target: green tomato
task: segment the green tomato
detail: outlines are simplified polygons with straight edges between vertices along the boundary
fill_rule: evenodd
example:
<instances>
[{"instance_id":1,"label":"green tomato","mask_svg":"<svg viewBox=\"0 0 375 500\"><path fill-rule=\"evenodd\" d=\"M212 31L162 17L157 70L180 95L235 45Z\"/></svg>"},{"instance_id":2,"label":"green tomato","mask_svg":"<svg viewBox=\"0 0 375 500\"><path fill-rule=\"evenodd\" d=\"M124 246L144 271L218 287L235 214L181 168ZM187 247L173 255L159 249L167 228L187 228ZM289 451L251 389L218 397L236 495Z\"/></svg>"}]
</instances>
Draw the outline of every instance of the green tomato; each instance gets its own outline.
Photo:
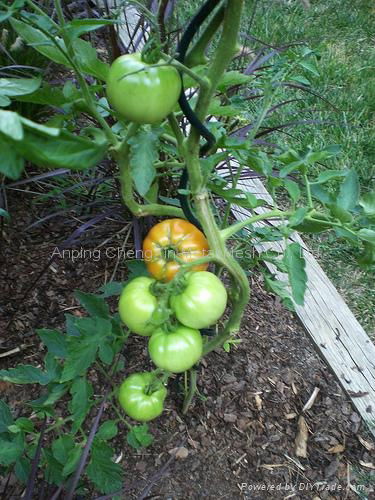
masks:
<instances>
[{"instance_id":1,"label":"green tomato","mask_svg":"<svg viewBox=\"0 0 375 500\"><path fill-rule=\"evenodd\" d=\"M189 369L199 360L202 355L203 343L201 333L197 330L180 325L170 332L165 331L161 328L157 329L152 335L149 340L148 348L150 356L156 366L170 372L176 373L180 373Z\"/></svg>"},{"instance_id":2,"label":"green tomato","mask_svg":"<svg viewBox=\"0 0 375 500\"><path fill-rule=\"evenodd\" d=\"M137 277L129 282L122 291L119 301L119 315L124 324L133 332L145 336L149 336L156 327L150 321L153 314L156 310L158 305L156 297L150 292L150 287L156 280L146 277Z\"/></svg>"},{"instance_id":3,"label":"green tomato","mask_svg":"<svg viewBox=\"0 0 375 500\"><path fill-rule=\"evenodd\" d=\"M163 404L167 394L167 389L161 385L157 389L150 393L150 386L155 380L154 374L147 372L135 373L127 377L120 386L118 395L119 403L129 417L135 420L143 422L151 420L157 417L162 413L164 406Z\"/></svg>"},{"instance_id":4,"label":"green tomato","mask_svg":"<svg viewBox=\"0 0 375 500\"><path fill-rule=\"evenodd\" d=\"M108 99L113 108L125 119L142 124L153 124L161 121L172 112L177 103L181 90L181 78L178 71L173 67L169 65L154 67L142 61L140 53L123 55L117 58L110 67L107 79L107 86L106 90ZM166 63L161 60L157 64Z\"/></svg>"},{"instance_id":5,"label":"green tomato","mask_svg":"<svg viewBox=\"0 0 375 500\"><path fill-rule=\"evenodd\" d=\"M191 328L201 329L209 326L217 322L224 312L227 302L227 293L224 286L217 276L210 272L205 271L191 272L186 274L186 288L178 295L171 297L170 302L172 308L177 318L182 324Z\"/></svg>"}]
</instances>

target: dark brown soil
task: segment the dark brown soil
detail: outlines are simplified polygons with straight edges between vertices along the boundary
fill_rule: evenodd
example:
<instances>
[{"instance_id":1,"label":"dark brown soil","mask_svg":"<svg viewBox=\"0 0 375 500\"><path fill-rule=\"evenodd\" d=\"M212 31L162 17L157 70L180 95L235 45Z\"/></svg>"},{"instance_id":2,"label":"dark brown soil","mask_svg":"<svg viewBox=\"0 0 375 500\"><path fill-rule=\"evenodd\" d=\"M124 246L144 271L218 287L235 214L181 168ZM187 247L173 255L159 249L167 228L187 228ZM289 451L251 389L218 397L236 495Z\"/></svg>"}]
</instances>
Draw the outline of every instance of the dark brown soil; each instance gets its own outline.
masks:
<instances>
[{"instance_id":1,"label":"dark brown soil","mask_svg":"<svg viewBox=\"0 0 375 500\"><path fill-rule=\"evenodd\" d=\"M252 276L252 299L247 309L240 336L243 341L228 354L221 349L212 353L200 364L198 385L200 393L186 416L181 413L181 379L172 384L164 414L149 425L155 437L154 445L137 453L126 444L125 432L116 438L115 448L124 468L124 490L118 498L191 499L241 499L292 498L297 499L374 498L374 453L371 440L360 419L327 367L319 358L297 320L272 296L263 291L261 277ZM56 245L73 229L56 221L27 234L22 229L33 220L30 208L25 205L21 208L11 207L12 224L4 228L1 255L0 353L23 345L22 352L0 358L2 368L12 367L19 363L38 364L41 358L40 345L34 331L41 327L63 327L64 312L82 314L72 294L75 289L94 293L111 275L117 260L102 258L97 262L88 258L73 263L68 259L57 259L24 299L24 292L44 267ZM147 356L145 339L133 336L123 352L127 369L119 378L132 371L146 369L150 366ZM23 401L30 398L30 388L2 383L0 389L4 398L20 417L24 408ZM303 414L308 428L307 458L296 457L295 446L299 418ZM96 230L95 236L104 240L121 228L117 221L107 221L106 225ZM320 391L311 409L303 413L302 409L316 386ZM125 265L120 263L115 280L125 279ZM107 246L122 245L120 238ZM13 323L6 329L7 322L15 314ZM91 377L101 382L93 371Z\"/></svg>"}]
</instances>

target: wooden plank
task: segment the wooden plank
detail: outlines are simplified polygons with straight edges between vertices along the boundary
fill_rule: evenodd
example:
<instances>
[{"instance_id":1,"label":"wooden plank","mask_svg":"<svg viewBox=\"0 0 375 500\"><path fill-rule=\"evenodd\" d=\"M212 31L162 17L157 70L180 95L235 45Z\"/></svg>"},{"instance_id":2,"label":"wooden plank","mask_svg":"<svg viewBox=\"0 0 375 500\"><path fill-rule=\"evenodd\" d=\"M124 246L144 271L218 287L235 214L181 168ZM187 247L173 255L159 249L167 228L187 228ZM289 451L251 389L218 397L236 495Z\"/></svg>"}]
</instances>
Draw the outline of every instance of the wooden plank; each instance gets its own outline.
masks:
<instances>
[{"instance_id":1,"label":"wooden plank","mask_svg":"<svg viewBox=\"0 0 375 500\"><path fill-rule=\"evenodd\" d=\"M290 239L301 244L306 262L306 271L308 278L307 288L304 306L296 306L296 313L317 349L336 376L345 391L375 437L375 346L372 342L332 283L322 269L299 235L295 234ZM238 187L266 200L269 204L273 204L272 198L259 179L239 180ZM274 250L280 252L284 250L284 241L255 244L255 248L260 253L266 250ZM239 220L243 220L252 215L248 210L235 206L232 214ZM280 280L287 281L287 275L278 271L272 264L265 264ZM258 207L255 212L260 213L269 211L263 207ZM266 222L259 222L257 227L265 226ZM271 222L276 225L276 221Z\"/></svg>"}]
</instances>

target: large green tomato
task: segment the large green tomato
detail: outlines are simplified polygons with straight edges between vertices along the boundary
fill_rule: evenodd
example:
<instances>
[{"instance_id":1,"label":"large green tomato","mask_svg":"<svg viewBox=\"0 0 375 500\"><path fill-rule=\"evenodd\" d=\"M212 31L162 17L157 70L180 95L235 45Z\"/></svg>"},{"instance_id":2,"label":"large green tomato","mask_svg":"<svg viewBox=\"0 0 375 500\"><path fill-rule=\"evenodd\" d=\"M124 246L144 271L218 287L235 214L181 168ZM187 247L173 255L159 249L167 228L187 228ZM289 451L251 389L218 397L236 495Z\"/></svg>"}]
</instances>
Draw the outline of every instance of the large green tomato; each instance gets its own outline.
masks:
<instances>
[{"instance_id":1,"label":"large green tomato","mask_svg":"<svg viewBox=\"0 0 375 500\"><path fill-rule=\"evenodd\" d=\"M159 416L163 410L163 404L167 394L167 389L161 385L154 391L150 393L150 385L154 382L155 378L153 374L148 372L136 373L129 376L124 380L119 389L118 399L120 404L128 416L138 421L145 422L153 419Z\"/></svg>"},{"instance_id":2,"label":"large green tomato","mask_svg":"<svg viewBox=\"0 0 375 500\"><path fill-rule=\"evenodd\" d=\"M169 332L165 331L161 328L157 329L150 337L148 347L150 356L156 366L170 372L176 373L180 373L189 369L199 360L202 355L203 343L201 335L198 330L179 325L173 331Z\"/></svg>"},{"instance_id":3,"label":"large green tomato","mask_svg":"<svg viewBox=\"0 0 375 500\"><path fill-rule=\"evenodd\" d=\"M181 90L181 79L177 70L169 65L158 67L153 67L142 61L140 53L121 55L111 65L108 73L106 90L108 99L115 110L126 119L141 124L153 124L161 121L172 112L177 103ZM157 64L161 64L165 61L160 60Z\"/></svg>"},{"instance_id":4,"label":"large green tomato","mask_svg":"<svg viewBox=\"0 0 375 500\"><path fill-rule=\"evenodd\" d=\"M171 306L177 318L182 324L191 328L201 329L209 326L215 323L223 315L227 302L227 293L224 286L217 276L210 272L204 271L190 272L186 274L186 287L179 295L173 296L170 300Z\"/></svg>"},{"instance_id":5,"label":"large green tomato","mask_svg":"<svg viewBox=\"0 0 375 500\"><path fill-rule=\"evenodd\" d=\"M149 336L156 327L150 323L152 315L157 308L157 300L150 290L150 286L154 283L154 279L146 277L137 277L129 282L122 291L119 301L119 315L124 324L133 332L145 336Z\"/></svg>"}]
</instances>

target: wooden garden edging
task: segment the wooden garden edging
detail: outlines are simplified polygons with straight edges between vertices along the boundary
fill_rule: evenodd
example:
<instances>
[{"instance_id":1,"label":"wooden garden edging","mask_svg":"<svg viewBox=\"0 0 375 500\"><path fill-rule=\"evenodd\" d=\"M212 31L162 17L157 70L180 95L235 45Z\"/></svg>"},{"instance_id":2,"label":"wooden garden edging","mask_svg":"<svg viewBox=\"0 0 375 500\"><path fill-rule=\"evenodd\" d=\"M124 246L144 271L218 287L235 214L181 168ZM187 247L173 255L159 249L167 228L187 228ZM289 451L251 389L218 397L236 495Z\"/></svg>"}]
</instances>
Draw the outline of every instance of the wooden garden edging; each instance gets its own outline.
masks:
<instances>
[{"instance_id":1,"label":"wooden garden edging","mask_svg":"<svg viewBox=\"0 0 375 500\"><path fill-rule=\"evenodd\" d=\"M303 306L296 305L296 313L317 349L336 376L341 385L375 437L375 346L356 319L351 311L298 234L293 234L292 240L301 244L306 262L306 271L308 278L307 290L305 296L305 302ZM260 179L241 179L236 186L241 189L249 192L265 200L272 205L273 201ZM256 250L260 253L267 250L282 252L284 247L283 240L265 243L255 244ZM252 215L249 211L234 205L232 212L236 219L243 220ZM271 272L280 280L287 281L287 276L276 269L274 265L266 263ZM258 207L254 212L261 213L268 210L262 207ZM257 226L264 226L268 222L259 222ZM272 220L273 225L278 223Z\"/></svg>"}]
</instances>

